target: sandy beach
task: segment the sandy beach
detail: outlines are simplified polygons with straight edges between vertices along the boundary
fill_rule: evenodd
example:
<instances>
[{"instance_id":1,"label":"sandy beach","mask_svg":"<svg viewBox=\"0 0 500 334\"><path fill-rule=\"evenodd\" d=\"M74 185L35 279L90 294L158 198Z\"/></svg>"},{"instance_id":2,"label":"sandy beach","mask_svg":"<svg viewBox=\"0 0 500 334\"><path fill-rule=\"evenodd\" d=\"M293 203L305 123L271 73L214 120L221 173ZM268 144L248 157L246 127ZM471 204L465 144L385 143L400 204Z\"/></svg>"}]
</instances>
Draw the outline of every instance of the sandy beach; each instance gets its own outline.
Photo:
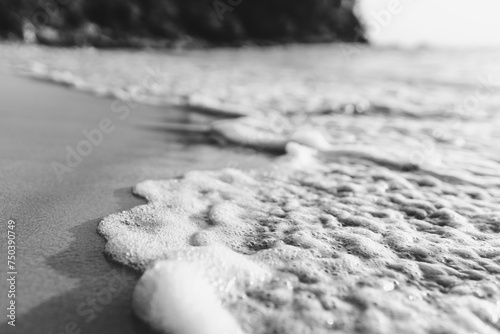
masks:
<instances>
[{"instance_id":1,"label":"sandy beach","mask_svg":"<svg viewBox=\"0 0 500 334\"><path fill-rule=\"evenodd\" d=\"M497 333L500 260L498 249L499 170L498 147L499 101L494 50L470 51L454 57L454 50L408 50L319 45L260 48L129 52L124 50L21 48L10 59L18 75L3 71L2 101L13 95L27 99L8 99L3 111L2 152L2 211L18 225L19 259L19 327L25 332L59 333L80 329L95 333L145 333L152 327L164 332L203 333L323 333L338 331L349 333Z\"/></svg>"},{"instance_id":2,"label":"sandy beach","mask_svg":"<svg viewBox=\"0 0 500 334\"><path fill-rule=\"evenodd\" d=\"M114 117L110 110L113 99L94 98L88 94L14 75L8 68L3 68L0 77L1 85L2 117L0 136L1 211L5 217L16 221L19 246L18 275L18 323L15 329L5 323L0 327L1 333L63 333L66 325L73 322L84 332L101 333L144 333L146 328L134 320L131 309L131 294L139 275L108 260L103 253L105 241L97 232L97 225L103 216L142 204L143 200L132 195L130 188L139 181L152 178L160 179L174 177L193 169L216 169L225 167L228 161L241 161L251 167L266 163L266 156L247 161L245 155L236 151L223 151L218 147L208 144L203 136L186 136L181 133L172 133L150 126L173 122L189 123L185 113L175 109L138 106L125 121ZM65 175L61 183L51 166L54 161L65 161L67 145L74 146L85 138L81 130L94 128L106 117L112 119L117 129L106 136L101 144L72 172ZM88 311L88 298L102 297L107 305L97 304L94 318ZM118 285L111 294L112 298L108 301L109 285ZM2 292L8 287L3 279L0 284ZM123 289L116 280L123 282Z\"/></svg>"},{"instance_id":3,"label":"sandy beach","mask_svg":"<svg viewBox=\"0 0 500 334\"><path fill-rule=\"evenodd\" d=\"M500 69L499 0L438 0L213 0L0 0L0 245L2 260L0 283L0 334L500 334Z\"/></svg>"}]
</instances>

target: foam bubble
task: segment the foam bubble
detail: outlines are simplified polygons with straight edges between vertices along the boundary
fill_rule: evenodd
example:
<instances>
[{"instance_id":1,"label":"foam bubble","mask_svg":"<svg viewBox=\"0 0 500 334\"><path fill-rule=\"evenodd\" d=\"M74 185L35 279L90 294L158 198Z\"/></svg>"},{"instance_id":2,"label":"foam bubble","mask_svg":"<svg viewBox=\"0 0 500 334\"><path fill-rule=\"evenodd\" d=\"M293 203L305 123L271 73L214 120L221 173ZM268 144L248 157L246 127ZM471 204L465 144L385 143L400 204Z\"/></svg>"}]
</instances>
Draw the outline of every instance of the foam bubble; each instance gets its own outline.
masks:
<instances>
[{"instance_id":1,"label":"foam bubble","mask_svg":"<svg viewBox=\"0 0 500 334\"><path fill-rule=\"evenodd\" d=\"M185 334L238 334L243 333L237 322L227 310L220 306L220 302L210 285L199 273L196 267L188 263L164 261L158 263L144 274L135 288L133 299L133 307L135 312L140 318L148 323L155 329L166 333Z\"/></svg>"},{"instance_id":2,"label":"foam bubble","mask_svg":"<svg viewBox=\"0 0 500 334\"><path fill-rule=\"evenodd\" d=\"M270 271L264 267L255 263L244 256L236 253L224 246L209 246L207 247L188 247L171 252L167 255L168 260L158 261L144 273L135 289L133 299L134 310L138 316L156 329L165 332L177 334L239 334L243 333L237 321L224 306L236 300L245 296L246 289L260 286L271 277Z\"/></svg>"}]
</instances>

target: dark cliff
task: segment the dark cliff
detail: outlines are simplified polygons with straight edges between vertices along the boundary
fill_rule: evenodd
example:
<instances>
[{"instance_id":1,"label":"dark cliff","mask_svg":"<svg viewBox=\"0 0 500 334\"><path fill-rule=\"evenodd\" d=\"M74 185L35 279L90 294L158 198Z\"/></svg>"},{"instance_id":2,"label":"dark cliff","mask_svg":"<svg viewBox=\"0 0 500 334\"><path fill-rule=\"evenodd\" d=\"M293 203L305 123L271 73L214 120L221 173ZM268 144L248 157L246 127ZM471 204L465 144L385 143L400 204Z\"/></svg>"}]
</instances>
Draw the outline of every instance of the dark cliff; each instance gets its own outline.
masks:
<instances>
[{"instance_id":1,"label":"dark cliff","mask_svg":"<svg viewBox=\"0 0 500 334\"><path fill-rule=\"evenodd\" d=\"M140 44L169 44L181 41L196 41L209 44L230 44L235 45L249 43L265 44L295 42L363 41L361 24L354 14L354 0L0 0L0 36L6 38L19 38L24 35L27 39L30 34L37 37L39 42L72 45L92 44L99 46L118 46Z\"/></svg>"}]
</instances>

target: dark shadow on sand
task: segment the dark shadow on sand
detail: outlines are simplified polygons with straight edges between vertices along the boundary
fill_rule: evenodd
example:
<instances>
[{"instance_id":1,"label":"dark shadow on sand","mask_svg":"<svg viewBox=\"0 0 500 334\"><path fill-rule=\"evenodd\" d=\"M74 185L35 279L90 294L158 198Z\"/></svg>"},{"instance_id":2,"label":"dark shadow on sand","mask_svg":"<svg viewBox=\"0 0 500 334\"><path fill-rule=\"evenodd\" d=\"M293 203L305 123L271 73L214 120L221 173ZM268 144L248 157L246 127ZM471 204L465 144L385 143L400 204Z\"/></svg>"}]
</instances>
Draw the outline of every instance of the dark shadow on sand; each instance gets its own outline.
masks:
<instances>
[{"instance_id":1,"label":"dark shadow on sand","mask_svg":"<svg viewBox=\"0 0 500 334\"><path fill-rule=\"evenodd\" d=\"M97 227L102 217L87 221L69 230L74 238L69 247L62 252L48 258L46 264L62 275L76 280L76 287L67 292L45 302L32 309L26 314L20 315L16 320L16 328L5 324L0 325L0 333L74 334L79 333L105 334L152 333L142 322L135 317L132 311L132 293L140 274L113 261L104 254L105 239L97 231ZM122 210L126 210L138 205L145 203L144 199L133 195L130 188L123 188L115 191L114 195Z\"/></svg>"}]
</instances>

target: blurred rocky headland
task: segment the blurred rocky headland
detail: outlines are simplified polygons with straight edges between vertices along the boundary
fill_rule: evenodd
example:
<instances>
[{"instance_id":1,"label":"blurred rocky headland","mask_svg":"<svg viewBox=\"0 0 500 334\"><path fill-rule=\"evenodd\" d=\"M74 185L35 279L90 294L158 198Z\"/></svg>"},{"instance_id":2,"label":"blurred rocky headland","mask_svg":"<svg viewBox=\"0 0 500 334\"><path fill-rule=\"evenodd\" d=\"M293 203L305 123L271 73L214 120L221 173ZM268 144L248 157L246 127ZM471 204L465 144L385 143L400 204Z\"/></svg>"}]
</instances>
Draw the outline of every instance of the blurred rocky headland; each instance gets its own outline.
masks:
<instances>
[{"instance_id":1,"label":"blurred rocky headland","mask_svg":"<svg viewBox=\"0 0 500 334\"><path fill-rule=\"evenodd\" d=\"M356 0L0 0L0 37L4 39L22 40L52 45L65 46L125 47L144 46L161 47L198 45L237 45L254 44L261 45L296 42L309 43L342 41L343 42L365 42L362 25L355 14Z\"/></svg>"}]
</instances>

